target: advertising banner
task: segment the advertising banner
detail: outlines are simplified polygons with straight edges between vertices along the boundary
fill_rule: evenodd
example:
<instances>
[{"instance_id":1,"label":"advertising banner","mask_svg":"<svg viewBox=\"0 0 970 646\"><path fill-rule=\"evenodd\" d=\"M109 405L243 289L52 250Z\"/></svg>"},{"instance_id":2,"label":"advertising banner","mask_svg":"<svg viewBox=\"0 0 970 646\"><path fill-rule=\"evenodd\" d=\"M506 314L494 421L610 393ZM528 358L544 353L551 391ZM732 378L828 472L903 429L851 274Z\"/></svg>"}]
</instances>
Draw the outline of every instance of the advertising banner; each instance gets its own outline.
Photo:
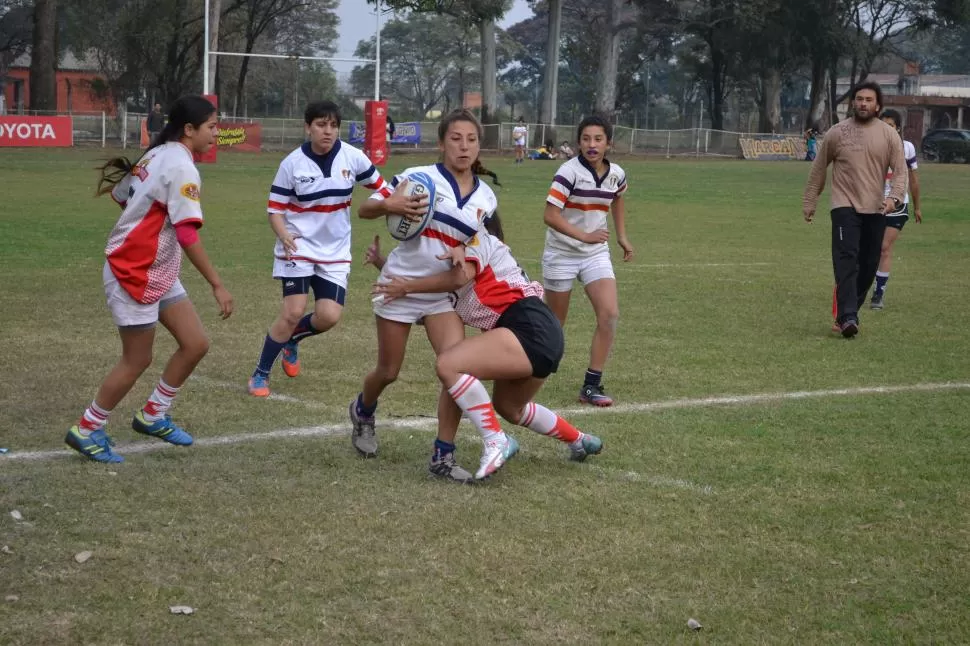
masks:
<instances>
[{"instance_id":1,"label":"advertising banner","mask_svg":"<svg viewBox=\"0 0 970 646\"><path fill-rule=\"evenodd\" d=\"M69 116L32 116L8 115L0 117L0 147L71 147L73 143L73 119Z\"/></svg>"},{"instance_id":2,"label":"advertising banner","mask_svg":"<svg viewBox=\"0 0 970 646\"><path fill-rule=\"evenodd\" d=\"M218 147L222 150L234 150L248 152L259 152L261 148L262 124L258 123L219 123Z\"/></svg>"},{"instance_id":3,"label":"advertising banner","mask_svg":"<svg viewBox=\"0 0 970 646\"><path fill-rule=\"evenodd\" d=\"M395 134L390 143L395 144L405 144L416 145L420 143L421 139L421 126L420 122L406 122L404 123L395 123ZM355 145L363 145L365 141L365 124L358 122L351 122L349 125L349 137L348 142Z\"/></svg>"},{"instance_id":4,"label":"advertising banner","mask_svg":"<svg viewBox=\"0 0 970 646\"><path fill-rule=\"evenodd\" d=\"M742 157L747 160L804 160L806 156L806 146L804 138L798 135L777 135L766 134L762 135L744 135L738 139Z\"/></svg>"}]
</instances>

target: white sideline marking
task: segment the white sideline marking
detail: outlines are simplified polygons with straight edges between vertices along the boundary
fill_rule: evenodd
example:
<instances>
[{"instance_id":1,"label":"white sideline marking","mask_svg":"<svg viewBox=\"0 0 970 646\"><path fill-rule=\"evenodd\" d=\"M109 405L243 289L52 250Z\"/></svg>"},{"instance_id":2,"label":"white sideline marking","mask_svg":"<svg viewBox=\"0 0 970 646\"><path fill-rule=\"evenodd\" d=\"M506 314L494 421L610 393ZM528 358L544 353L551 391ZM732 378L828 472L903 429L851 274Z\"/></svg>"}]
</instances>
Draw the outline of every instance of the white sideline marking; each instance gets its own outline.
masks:
<instances>
[{"instance_id":1,"label":"white sideline marking","mask_svg":"<svg viewBox=\"0 0 970 646\"><path fill-rule=\"evenodd\" d=\"M630 264L619 261L613 264L615 270L625 270L632 271L652 269L675 268L713 268L736 267L750 267L773 266L778 264L771 262L735 262L713 263L638 263ZM529 259L531 260L520 261L520 264L540 265L541 261Z\"/></svg>"},{"instance_id":2,"label":"white sideline marking","mask_svg":"<svg viewBox=\"0 0 970 646\"><path fill-rule=\"evenodd\" d=\"M911 392L939 392L957 390L970 390L970 382L945 382L890 386L859 387L811 391L801 391L669 400L656 402L620 404L605 408L585 407L556 411L565 417L614 412L621 413L705 407L721 405L743 405L778 401L872 394L887 394ZM321 437L349 434L349 428L346 423L309 427L282 429L263 432L205 438L195 440L195 446L210 446L231 445L270 439L301 437ZM0 463L4 460L42 460L71 456L75 453L66 448L59 450L20 452L12 451L0 457ZM420 429L434 426L437 421L435 417L410 417L383 421L378 427L382 429ZM161 442L144 442L121 445L124 454L141 453L176 448ZM667 486L676 480L661 478ZM311 404L295 398L289 399L295 402ZM209 381L199 378L202 383ZM648 483L653 481L647 476Z\"/></svg>"},{"instance_id":3,"label":"white sideline marking","mask_svg":"<svg viewBox=\"0 0 970 646\"><path fill-rule=\"evenodd\" d=\"M190 379L201 384L217 388L238 392L248 393L248 389L244 384L224 381L209 378L204 376L192 375ZM322 409L327 407L318 403L304 400L299 398L270 392L272 393L264 399L283 402L300 404L312 409Z\"/></svg>"},{"instance_id":4,"label":"white sideline marking","mask_svg":"<svg viewBox=\"0 0 970 646\"><path fill-rule=\"evenodd\" d=\"M653 486L660 488L678 488L701 493L705 495L710 495L714 493L713 487L709 485L701 485L688 480L673 478L662 476L645 476L633 471L623 471L597 465L591 465L590 468L595 471L613 477L618 477L624 480L634 482L645 482Z\"/></svg>"}]
</instances>

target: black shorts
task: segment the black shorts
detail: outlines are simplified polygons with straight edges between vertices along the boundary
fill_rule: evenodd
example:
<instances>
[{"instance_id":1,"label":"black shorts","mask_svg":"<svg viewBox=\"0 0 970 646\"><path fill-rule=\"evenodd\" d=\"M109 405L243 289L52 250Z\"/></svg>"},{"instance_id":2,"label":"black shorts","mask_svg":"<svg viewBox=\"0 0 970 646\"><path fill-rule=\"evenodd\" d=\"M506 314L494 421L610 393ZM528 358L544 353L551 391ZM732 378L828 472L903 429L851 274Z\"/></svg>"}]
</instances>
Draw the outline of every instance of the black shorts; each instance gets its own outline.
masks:
<instances>
[{"instance_id":1,"label":"black shorts","mask_svg":"<svg viewBox=\"0 0 970 646\"><path fill-rule=\"evenodd\" d=\"M886 226L894 228L901 231L909 218L909 206L908 203L902 206L899 210L886 214Z\"/></svg>"},{"instance_id":2,"label":"black shorts","mask_svg":"<svg viewBox=\"0 0 970 646\"><path fill-rule=\"evenodd\" d=\"M333 300L343 307L345 303L346 289L317 275L301 277L284 277L278 278L281 282L284 297L295 295L307 295L312 287L315 300L327 299Z\"/></svg>"},{"instance_id":3,"label":"black shorts","mask_svg":"<svg viewBox=\"0 0 970 646\"><path fill-rule=\"evenodd\" d=\"M557 371L564 352L564 338L561 325L547 305L538 297L530 296L513 303L501 316L495 326L508 329L517 337L532 365L534 377L542 379Z\"/></svg>"}]
</instances>

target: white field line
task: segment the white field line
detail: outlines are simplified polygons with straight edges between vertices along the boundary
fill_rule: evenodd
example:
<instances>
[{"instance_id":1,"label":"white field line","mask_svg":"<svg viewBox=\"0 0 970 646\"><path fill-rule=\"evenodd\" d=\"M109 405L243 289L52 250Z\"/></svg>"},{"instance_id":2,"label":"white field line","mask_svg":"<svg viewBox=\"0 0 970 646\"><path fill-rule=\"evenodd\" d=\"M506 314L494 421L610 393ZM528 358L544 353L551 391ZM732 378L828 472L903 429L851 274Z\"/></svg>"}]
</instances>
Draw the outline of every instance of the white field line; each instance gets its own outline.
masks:
<instances>
[{"instance_id":1,"label":"white field line","mask_svg":"<svg viewBox=\"0 0 970 646\"><path fill-rule=\"evenodd\" d=\"M661 410L705 407L721 405L743 405L792 400L873 394L889 394L911 392L940 392L958 390L970 390L970 382L945 382L890 386L861 387L811 391L801 391L669 400L657 402L618 404L608 408L583 407L557 411L564 416L576 416L592 414L646 412ZM263 440L299 437L322 437L348 434L350 430L347 423L274 430L264 432L196 439L195 446L209 446L232 445ZM386 420L380 423L379 428L402 429L419 429L432 428L436 423L436 417L412 417ZM0 460L44 460L74 455L69 449L23 452L12 451L0 456ZM149 452L173 447L160 442L127 444L122 449L125 454ZM292 397L293 402L307 403ZM669 485L673 480L662 479Z\"/></svg>"},{"instance_id":2,"label":"white field line","mask_svg":"<svg viewBox=\"0 0 970 646\"><path fill-rule=\"evenodd\" d=\"M189 378L195 382L212 387L232 391L244 393L248 393L246 384L240 383L236 383L213 379L203 376L193 375ZM290 396L271 392L271 393L266 399L280 402L300 404L312 409L323 409L327 407L318 403L304 400Z\"/></svg>"},{"instance_id":3,"label":"white field line","mask_svg":"<svg viewBox=\"0 0 970 646\"><path fill-rule=\"evenodd\" d=\"M734 262L712 263L638 263L630 264L619 261L614 263L614 269L618 271L634 271L656 269L679 268L718 268L741 267L754 267L773 266L778 264L773 262ZM520 263L534 266L541 265L541 260L531 260L520 261Z\"/></svg>"}]
</instances>

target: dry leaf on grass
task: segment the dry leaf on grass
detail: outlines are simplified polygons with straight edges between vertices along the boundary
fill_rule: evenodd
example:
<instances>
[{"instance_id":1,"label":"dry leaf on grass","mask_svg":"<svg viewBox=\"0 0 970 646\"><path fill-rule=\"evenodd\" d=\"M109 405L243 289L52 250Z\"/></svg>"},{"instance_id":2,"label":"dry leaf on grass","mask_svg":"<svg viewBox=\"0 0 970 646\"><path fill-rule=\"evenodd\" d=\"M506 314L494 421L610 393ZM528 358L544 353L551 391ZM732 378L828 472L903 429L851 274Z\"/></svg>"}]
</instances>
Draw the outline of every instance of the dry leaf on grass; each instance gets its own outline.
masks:
<instances>
[{"instance_id":1,"label":"dry leaf on grass","mask_svg":"<svg viewBox=\"0 0 970 646\"><path fill-rule=\"evenodd\" d=\"M17 510L13 510L10 512L10 516L16 521L21 521L23 518L22 513Z\"/></svg>"},{"instance_id":2,"label":"dry leaf on grass","mask_svg":"<svg viewBox=\"0 0 970 646\"><path fill-rule=\"evenodd\" d=\"M700 622L693 618L688 618L687 625L690 629L695 631L699 630L703 627Z\"/></svg>"},{"instance_id":3,"label":"dry leaf on grass","mask_svg":"<svg viewBox=\"0 0 970 646\"><path fill-rule=\"evenodd\" d=\"M74 559L77 563L82 564L89 560L93 555L91 551L83 551L74 555Z\"/></svg>"},{"instance_id":4,"label":"dry leaf on grass","mask_svg":"<svg viewBox=\"0 0 970 646\"><path fill-rule=\"evenodd\" d=\"M4 598L6 602L11 602L11 603L19 601L19 596L15 595L8 595Z\"/></svg>"},{"instance_id":5,"label":"dry leaf on grass","mask_svg":"<svg viewBox=\"0 0 970 646\"><path fill-rule=\"evenodd\" d=\"M170 606L170 614L177 614L190 615L194 613L194 608L187 606Z\"/></svg>"}]
</instances>

